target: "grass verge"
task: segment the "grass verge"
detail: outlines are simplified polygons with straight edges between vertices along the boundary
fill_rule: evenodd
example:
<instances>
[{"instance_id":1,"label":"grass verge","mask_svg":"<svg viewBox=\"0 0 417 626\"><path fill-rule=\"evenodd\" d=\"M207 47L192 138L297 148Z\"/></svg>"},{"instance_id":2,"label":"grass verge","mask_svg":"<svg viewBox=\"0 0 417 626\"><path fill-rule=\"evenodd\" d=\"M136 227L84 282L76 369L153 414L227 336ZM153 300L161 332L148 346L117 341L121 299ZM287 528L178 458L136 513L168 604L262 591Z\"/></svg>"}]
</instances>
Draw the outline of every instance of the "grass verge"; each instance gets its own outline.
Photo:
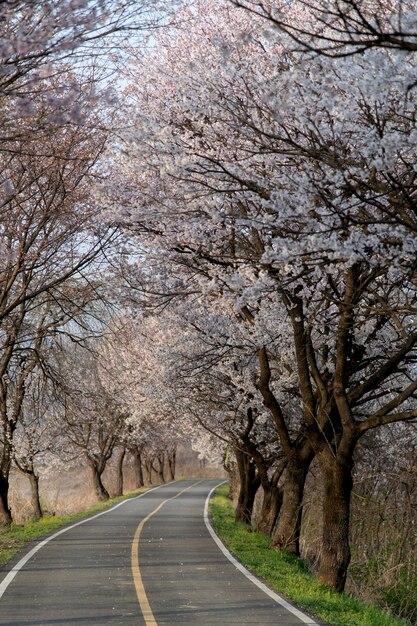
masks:
<instances>
[{"instance_id":1,"label":"grass verge","mask_svg":"<svg viewBox=\"0 0 417 626\"><path fill-rule=\"evenodd\" d=\"M30 542L39 539L72 522L76 522L95 514L110 508L117 503L124 499L134 497L150 489L150 487L145 487L134 491L126 495L110 499L104 502L99 503L84 511L75 514L49 517L44 517L38 520L32 520L20 525L13 523L7 528L0 529L0 566L2 566L10 560L23 548Z\"/></svg>"},{"instance_id":2,"label":"grass verge","mask_svg":"<svg viewBox=\"0 0 417 626\"><path fill-rule=\"evenodd\" d=\"M227 497L228 485L222 485L215 492L210 502L210 510L215 531L228 548L248 570L263 579L267 585L301 608L314 615L320 621L325 621L333 626L409 626L409 623L386 613L374 605L365 604L348 594L339 594L322 585L318 584L302 560L282 551L270 549L270 538L262 534L251 531L245 524L235 524L233 506Z\"/></svg>"}]
</instances>

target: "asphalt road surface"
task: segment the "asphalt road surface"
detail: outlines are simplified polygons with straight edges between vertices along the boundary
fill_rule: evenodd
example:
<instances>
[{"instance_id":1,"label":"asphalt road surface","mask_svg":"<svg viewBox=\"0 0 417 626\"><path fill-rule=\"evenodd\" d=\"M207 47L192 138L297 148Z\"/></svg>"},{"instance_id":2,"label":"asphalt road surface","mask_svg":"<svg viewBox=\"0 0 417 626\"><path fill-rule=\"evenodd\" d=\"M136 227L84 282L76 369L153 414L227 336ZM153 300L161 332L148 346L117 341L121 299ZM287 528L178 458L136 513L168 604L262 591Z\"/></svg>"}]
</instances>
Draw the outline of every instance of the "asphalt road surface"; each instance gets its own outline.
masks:
<instances>
[{"instance_id":1,"label":"asphalt road surface","mask_svg":"<svg viewBox=\"0 0 417 626\"><path fill-rule=\"evenodd\" d=\"M224 554L211 535L204 518L205 503L210 490L221 481L195 479L167 484L65 530L43 545L24 563L15 561L12 571L3 570L0 586L0 626L98 626L117 625L130 626L187 625L200 626L223 625L292 626L298 624L317 624L311 618L271 597L244 575Z\"/></svg>"}]
</instances>

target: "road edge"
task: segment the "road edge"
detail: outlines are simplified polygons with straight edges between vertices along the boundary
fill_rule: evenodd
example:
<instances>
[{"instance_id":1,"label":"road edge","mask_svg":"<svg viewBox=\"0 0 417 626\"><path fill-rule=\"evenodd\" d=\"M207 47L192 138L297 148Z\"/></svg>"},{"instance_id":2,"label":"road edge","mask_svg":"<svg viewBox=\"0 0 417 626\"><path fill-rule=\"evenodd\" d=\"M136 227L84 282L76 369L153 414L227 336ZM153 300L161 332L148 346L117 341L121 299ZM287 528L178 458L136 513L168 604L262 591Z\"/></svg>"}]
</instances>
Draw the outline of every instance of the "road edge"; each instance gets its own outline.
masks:
<instances>
[{"instance_id":1,"label":"road edge","mask_svg":"<svg viewBox=\"0 0 417 626\"><path fill-rule=\"evenodd\" d=\"M163 483L152 488L132 498L127 498L107 509L77 522L69 525L46 537L38 543L14 564L0 583L0 600L18 573L35 554L50 541L64 533L78 526L86 523L112 511L127 503L143 497L153 491L177 481L172 481L169 483Z\"/></svg>"},{"instance_id":2,"label":"road edge","mask_svg":"<svg viewBox=\"0 0 417 626\"><path fill-rule=\"evenodd\" d=\"M242 565L230 552L215 532L210 522L209 515L209 502L214 491L221 485L227 483L226 479L211 489L206 499L204 507L204 521L208 531L215 543L227 559L247 578L260 589L278 604L300 619L302 623L312 626L321 626L309 616L291 604L277 593L270 588Z\"/></svg>"}]
</instances>

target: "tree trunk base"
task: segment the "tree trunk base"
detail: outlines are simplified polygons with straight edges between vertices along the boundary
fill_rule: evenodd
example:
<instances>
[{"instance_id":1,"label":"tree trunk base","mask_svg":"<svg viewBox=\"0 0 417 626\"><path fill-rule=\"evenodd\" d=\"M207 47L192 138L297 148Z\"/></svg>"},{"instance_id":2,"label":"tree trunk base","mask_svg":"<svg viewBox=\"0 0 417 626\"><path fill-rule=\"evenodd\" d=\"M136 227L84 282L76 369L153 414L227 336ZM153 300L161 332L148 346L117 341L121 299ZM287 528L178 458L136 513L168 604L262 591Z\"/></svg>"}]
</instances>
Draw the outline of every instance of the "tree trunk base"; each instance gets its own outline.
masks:
<instances>
[{"instance_id":1,"label":"tree trunk base","mask_svg":"<svg viewBox=\"0 0 417 626\"><path fill-rule=\"evenodd\" d=\"M257 526L257 530L267 535L271 535L278 515L279 513L282 501L282 495L279 488L276 486L267 487L263 487L263 498L261 511Z\"/></svg>"}]
</instances>

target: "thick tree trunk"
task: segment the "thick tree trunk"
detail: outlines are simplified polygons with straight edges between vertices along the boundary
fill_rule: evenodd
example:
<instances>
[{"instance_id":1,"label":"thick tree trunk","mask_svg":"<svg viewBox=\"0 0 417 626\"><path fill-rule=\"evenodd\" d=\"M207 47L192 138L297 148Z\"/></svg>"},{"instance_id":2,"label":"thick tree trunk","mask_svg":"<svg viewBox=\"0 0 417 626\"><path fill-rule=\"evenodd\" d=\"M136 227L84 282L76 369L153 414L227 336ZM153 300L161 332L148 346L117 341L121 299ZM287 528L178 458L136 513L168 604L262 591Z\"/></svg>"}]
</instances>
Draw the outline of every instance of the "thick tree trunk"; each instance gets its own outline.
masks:
<instances>
[{"instance_id":1,"label":"thick tree trunk","mask_svg":"<svg viewBox=\"0 0 417 626\"><path fill-rule=\"evenodd\" d=\"M0 525L7 525L11 524L12 520L12 516L8 501L9 482L8 475L6 476L0 471Z\"/></svg>"},{"instance_id":2,"label":"thick tree trunk","mask_svg":"<svg viewBox=\"0 0 417 626\"><path fill-rule=\"evenodd\" d=\"M1 451L0 476L0 525L9 525L13 520L12 514L9 504L9 481L12 459L12 445L11 443L14 430L3 414L4 408L1 406L1 417L4 440Z\"/></svg>"},{"instance_id":3,"label":"thick tree trunk","mask_svg":"<svg viewBox=\"0 0 417 626\"><path fill-rule=\"evenodd\" d=\"M158 463L158 475L161 482L164 483L165 481L164 471L165 461L165 454L160 454L157 459Z\"/></svg>"},{"instance_id":4,"label":"thick tree trunk","mask_svg":"<svg viewBox=\"0 0 417 626\"><path fill-rule=\"evenodd\" d=\"M143 473L141 453L138 451L133 453L133 462L135 481L135 488L139 488L144 486L144 478Z\"/></svg>"},{"instance_id":5,"label":"thick tree trunk","mask_svg":"<svg viewBox=\"0 0 417 626\"><path fill-rule=\"evenodd\" d=\"M237 506L235 513L235 521L250 524L252 515L254 502L257 491L260 485L260 481L257 475L255 466L249 456L236 448L235 453L238 466L240 482L240 487Z\"/></svg>"},{"instance_id":6,"label":"thick tree trunk","mask_svg":"<svg viewBox=\"0 0 417 626\"><path fill-rule=\"evenodd\" d=\"M30 483L31 493L31 497L32 505L34 513L34 518L39 519L43 516L43 512L41 507L39 489L39 477L33 472L29 472L28 476Z\"/></svg>"},{"instance_id":7,"label":"thick tree trunk","mask_svg":"<svg viewBox=\"0 0 417 626\"><path fill-rule=\"evenodd\" d=\"M325 490L323 504L323 539L321 559L317 578L320 582L340 592L344 589L351 554L349 540L350 505L352 486L352 463L350 459L342 458L337 454L336 459L332 459L323 469L324 485Z\"/></svg>"},{"instance_id":8,"label":"thick tree trunk","mask_svg":"<svg viewBox=\"0 0 417 626\"><path fill-rule=\"evenodd\" d=\"M305 482L309 466L314 456L312 448L309 446L309 453L306 459L301 460L298 456L288 462L285 472L282 488L282 504L279 513L277 523L272 535L272 545L285 550L297 556L300 556L300 544L299 546L301 528L302 508Z\"/></svg>"},{"instance_id":9,"label":"thick tree trunk","mask_svg":"<svg viewBox=\"0 0 417 626\"><path fill-rule=\"evenodd\" d=\"M102 472L99 472L98 468L94 463L90 463L90 468L92 484L94 492L96 496L99 501L103 501L108 500L110 496L108 492L104 486L101 479Z\"/></svg>"},{"instance_id":10,"label":"thick tree trunk","mask_svg":"<svg viewBox=\"0 0 417 626\"><path fill-rule=\"evenodd\" d=\"M176 450L173 450L172 452L168 454L168 463L170 476L170 480L174 480L175 478L176 464Z\"/></svg>"},{"instance_id":11,"label":"thick tree trunk","mask_svg":"<svg viewBox=\"0 0 417 626\"><path fill-rule=\"evenodd\" d=\"M228 482L229 484L229 490L228 497L232 502L237 498L239 489L239 475L237 467L237 463L233 461L228 461L227 465L224 466L229 478Z\"/></svg>"},{"instance_id":12,"label":"thick tree trunk","mask_svg":"<svg viewBox=\"0 0 417 626\"><path fill-rule=\"evenodd\" d=\"M257 530L265 534L270 535L274 527L277 517L279 513L282 501L282 495L281 491L277 485L266 484L262 486L263 492L263 497L260 515L257 525Z\"/></svg>"},{"instance_id":13,"label":"thick tree trunk","mask_svg":"<svg viewBox=\"0 0 417 626\"><path fill-rule=\"evenodd\" d=\"M152 461L148 460L146 461L145 462L145 469L147 476L147 484L151 485L153 484L152 479L152 472L153 466Z\"/></svg>"},{"instance_id":14,"label":"thick tree trunk","mask_svg":"<svg viewBox=\"0 0 417 626\"><path fill-rule=\"evenodd\" d=\"M115 492L115 496L119 496L123 495L124 486L123 475L123 464L126 452L126 448L122 448L121 452L117 460L116 467L116 479Z\"/></svg>"}]
</instances>

